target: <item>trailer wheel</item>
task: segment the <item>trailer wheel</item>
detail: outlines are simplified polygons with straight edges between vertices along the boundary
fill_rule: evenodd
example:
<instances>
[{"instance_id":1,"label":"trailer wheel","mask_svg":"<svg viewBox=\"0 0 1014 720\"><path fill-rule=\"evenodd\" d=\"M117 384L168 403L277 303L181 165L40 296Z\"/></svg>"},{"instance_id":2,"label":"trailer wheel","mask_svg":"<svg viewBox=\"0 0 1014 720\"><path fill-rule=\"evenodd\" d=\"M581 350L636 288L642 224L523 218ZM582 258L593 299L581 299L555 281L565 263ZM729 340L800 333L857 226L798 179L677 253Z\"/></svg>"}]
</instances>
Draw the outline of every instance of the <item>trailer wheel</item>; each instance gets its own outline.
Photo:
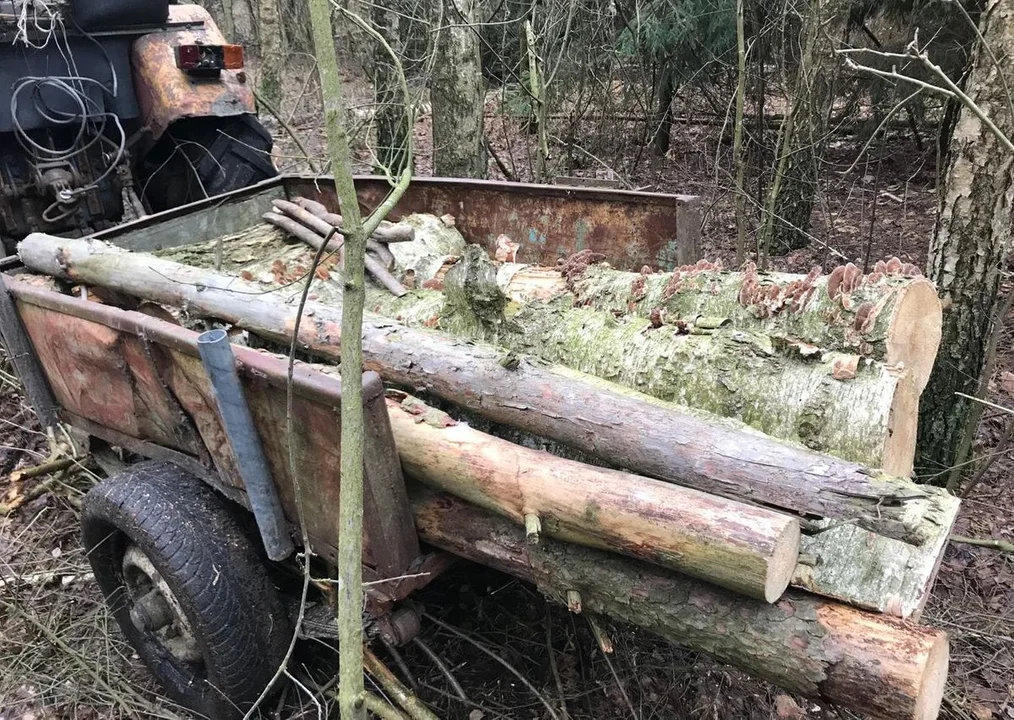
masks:
<instances>
[{"instance_id":1,"label":"trailer wheel","mask_svg":"<svg viewBox=\"0 0 1014 720\"><path fill-rule=\"evenodd\" d=\"M271 161L272 137L255 116L247 114L229 117L200 117L183 119L173 124L141 161L137 174L142 195L152 210L156 212L176 207L208 197L249 186L278 174Z\"/></svg>"},{"instance_id":2,"label":"trailer wheel","mask_svg":"<svg viewBox=\"0 0 1014 720\"><path fill-rule=\"evenodd\" d=\"M289 618L257 552L223 502L207 485L170 463L146 461L102 482L86 495L82 517L82 537L95 577L122 631L170 697L194 711L211 718L237 717L252 705L282 662L291 636Z\"/></svg>"}]
</instances>

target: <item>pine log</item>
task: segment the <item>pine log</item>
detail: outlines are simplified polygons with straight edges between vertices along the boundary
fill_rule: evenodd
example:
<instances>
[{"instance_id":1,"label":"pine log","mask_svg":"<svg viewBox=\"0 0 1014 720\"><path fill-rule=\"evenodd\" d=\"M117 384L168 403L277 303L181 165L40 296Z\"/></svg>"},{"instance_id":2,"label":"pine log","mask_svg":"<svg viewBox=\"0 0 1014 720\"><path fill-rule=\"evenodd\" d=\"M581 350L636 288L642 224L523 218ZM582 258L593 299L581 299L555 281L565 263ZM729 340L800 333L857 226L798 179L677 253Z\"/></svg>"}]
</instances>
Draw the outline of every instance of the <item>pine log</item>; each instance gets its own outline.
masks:
<instances>
[{"instance_id":1,"label":"pine log","mask_svg":"<svg viewBox=\"0 0 1014 720\"><path fill-rule=\"evenodd\" d=\"M611 550L667 567L772 603L782 595L796 567L800 535L798 522L789 516L652 479L563 459L542 451L529 449L483 433L408 395L400 400L388 399L389 414L403 468L424 483L511 519L521 526L539 526L532 532L534 542L544 535L592 547Z\"/></svg>"},{"instance_id":2,"label":"pine log","mask_svg":"<svg viewBox=\"0 0 1014 720\"><path fill-rule=\"evenodd\" d=\"M525 543L524 529L454 497L414 491L412 500L419 538L431 545L534 583L548 598L565 605L568 593L578 593L583 609L637 625L679 645L736 666L757 677L819 701L841 705L866 718L888 720L930 720L937 718L946 679L949 653L946 633L936 629L916 626L790 590L776 605L739 596L678 574L588 548L547 539L534 546Z\"/></svg>"},{"instance_id":3,"label":"pine log","mask_svg":"<svg viewBox=\"0 0 1014 720\"><path fill-rule=\"evenodd\" d=\"M917 545L937 536L936 517L946 493L764 436L737 423L697 414L571 370L504 356L503 350L457 341L439 333L408 328L389 319L368 315L364 324L364 351L367 368L378 371L386 381L422 390L500 424L573 447L612 466L708 492L815 517L852 522L871 531ZM128 251L95 240L60 238L34 233L20 243L18 252L26 266L37 272L98 286L229 322L275 342L289 343L297 309L276 293L266 293L257 283ZM340 357L340 303L310 303L298 339L302 348L334 361Z\"/></svg>"},{"instance_id":4,"label":"pine log","mask_svg":"<svg viewBox=\"0 0 1014 720\"><path fill-rule=\"evenodd\" d=\"M760 332L739 330L725 325L725 317L687 327L663 323L636 316L620 316L574 305L569 295L550 302L509 303L497 283L497 269L482 249L472 244L442 279L447 302L435 318L432 309L439 301L420 290L398 302L371 296L366 307L412 326L436 327L459 337L484 341L606 379L666 401L738 420L765 433L899 476L910 476L913 467L919 394L909 374L879 363L833 352L812 352Z\"/></svg>"}]
</instances>

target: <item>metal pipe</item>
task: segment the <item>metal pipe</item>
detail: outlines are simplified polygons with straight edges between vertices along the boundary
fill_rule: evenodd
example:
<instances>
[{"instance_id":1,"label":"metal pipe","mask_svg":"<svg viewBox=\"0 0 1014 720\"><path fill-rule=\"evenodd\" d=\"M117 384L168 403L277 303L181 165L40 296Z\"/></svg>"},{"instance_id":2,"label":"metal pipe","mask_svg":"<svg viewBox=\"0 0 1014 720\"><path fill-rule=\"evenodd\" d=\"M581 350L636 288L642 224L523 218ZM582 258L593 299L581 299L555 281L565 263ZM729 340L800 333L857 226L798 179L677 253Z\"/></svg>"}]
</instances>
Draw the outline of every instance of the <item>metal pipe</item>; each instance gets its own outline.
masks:
<instances>
[{"instance_id":1,"label":"metal pipe","mask_svg":"<svg viewBox=\"0 0 1014 720\"><path fill-rule=\"evenodd\" d=\"M211 384L214 398L241 477L245 486L267 555L272 560L281 560L291 555L294 549L274 483L236 369L236 362L225 330L217 329L202 333L197 340L198 349Z\"/></svg>"}]
</instances>

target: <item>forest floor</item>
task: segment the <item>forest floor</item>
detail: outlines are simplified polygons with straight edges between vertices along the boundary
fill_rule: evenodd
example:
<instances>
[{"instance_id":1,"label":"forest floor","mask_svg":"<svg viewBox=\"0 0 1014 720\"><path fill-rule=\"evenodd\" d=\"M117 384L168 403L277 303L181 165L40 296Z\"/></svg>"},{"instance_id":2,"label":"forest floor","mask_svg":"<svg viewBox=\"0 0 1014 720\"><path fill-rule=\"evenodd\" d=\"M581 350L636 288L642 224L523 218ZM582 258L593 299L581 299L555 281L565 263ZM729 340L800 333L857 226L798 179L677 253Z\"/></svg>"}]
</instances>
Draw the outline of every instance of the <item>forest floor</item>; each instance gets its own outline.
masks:
<instances>
[{"instance_id":1,"label":"forest floor","mask_svg":"<svg viewBox=\"0 0 1014 720\"><path fill-rule=\"evenodd\" d=\"M800 720L855 718L845 711L818 706L625 625L606 625L616 652L602 655L584 618L547 604L533 587L479 566L462 564L417 596L430 612L491 649L518 673L516 677L467 642L433 625L425 626L420 639L439 656L461 687L465 698L419 646L409 645L399 659L385 656L442 718L550 718L544 702L575 720L612 718L722 720L729 718ZM0 720L188 717L158 695L158 689L113 625L93 581L77 535L81 494L100 477L90 470L69 470L14 512L0 514ZM859 264L894 255L922 267L933 228L935 201L934 152L915 152L909 138L894 138L878 171L866 164L850 169L857 147L849 140L833 151L843 160L826 174L837 179L826 187L815 220L811 247L771 261L775 268L806 271L815 263L830 269L843 257ZM951 667L942 716L956 720L1014 720L1014 554L952 542L922 621L944 628L951 636ZM704 206L703 254L731 265L735 254L735 217L727 173L715 173L716 127L675 126L672 151L624 178L636 188L702 195ZM1009 415L990 412L980 425L975 452L996 459L964 500L955 535L1014 540L1014 459L1003 436ZM5 364L0 379L0 504L36 489L45 479L11 483L10 472L45 461L49 449ZM299 92L298 82L284 115L319 164L324 164L323 140L312 92ZM517 121L489 118L493 147L507 167L525 168L530 142ZM992 402L1014 407L1014 330L1008 330L1000 345L999 365L989 391ZM307 687L325 683L335 664L330 652L310 643L297 654L295 673ZM274 718L319 717L329 703L292 687L265 712ZM275 160L283 171L307 171L307 164L278 122L269 122L278 137ZM423 114L415 129L419 175L430 174L432 147L428 115ZM575 172L602 174L601 163ZM503 178L491 159L490 178ZM365 170L369 155L359 152Z\"/></svg>"}]
</instances>

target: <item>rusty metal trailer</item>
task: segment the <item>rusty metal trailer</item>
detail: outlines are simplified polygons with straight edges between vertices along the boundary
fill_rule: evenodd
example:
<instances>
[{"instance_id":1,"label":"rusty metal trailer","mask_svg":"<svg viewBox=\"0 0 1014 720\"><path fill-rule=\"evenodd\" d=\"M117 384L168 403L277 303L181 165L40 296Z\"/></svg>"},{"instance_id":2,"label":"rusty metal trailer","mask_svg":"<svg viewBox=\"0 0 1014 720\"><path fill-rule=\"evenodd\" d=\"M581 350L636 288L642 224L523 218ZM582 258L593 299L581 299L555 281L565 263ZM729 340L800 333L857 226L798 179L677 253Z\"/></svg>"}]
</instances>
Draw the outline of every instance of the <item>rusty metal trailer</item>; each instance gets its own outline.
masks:
<instances>
[{"instance_id":1,"label":"rusty metal trailer","mask_svg":"<svg viewBox=\"0 0 1014 720\"><path fill-rule=\"evenodd\" d=\"M171 695L180 702L213 717L228 715L254 700L280 660L289 641L290 618L275 590L277 567L265 561L256 528L250 521L251 493L244 467L250 450L237 444L224 417L218 389L201 358L200 335L143 306L131 310L64 294L20 279L17 263L8 259L0 287L0 330L42 424L66 423L95 441L149 459L96 487L83 515L84 537L98 579L125 634ZM619 267L669 267L696 259L699 216L695 197L446 179L415 180L394 215L418 211L452 214L465 235L493 244L502 232L525 244L525 257L548 265L581 249L595 250ZM301 364L293 368L291 411L288 407L288 362L282 357L233 344L236 373L276 498L294 536L297 517L325 574L337 562L341 382ZM371 583L366 606L374 630L394 642L409 640L419 621L409 612L399 611L397 604L448 566L449 556L419 547L378 374L367 372L363 379L366 420L364 579ZM274 198L310 197L338 210L332 182L316 178L284 177L115 227L94 236L134 250L154 250L211 240L254 225ZM360 202L369 209L380 201L388 188L381 178L358 178Z\"/></svg>"}]
</instances>

